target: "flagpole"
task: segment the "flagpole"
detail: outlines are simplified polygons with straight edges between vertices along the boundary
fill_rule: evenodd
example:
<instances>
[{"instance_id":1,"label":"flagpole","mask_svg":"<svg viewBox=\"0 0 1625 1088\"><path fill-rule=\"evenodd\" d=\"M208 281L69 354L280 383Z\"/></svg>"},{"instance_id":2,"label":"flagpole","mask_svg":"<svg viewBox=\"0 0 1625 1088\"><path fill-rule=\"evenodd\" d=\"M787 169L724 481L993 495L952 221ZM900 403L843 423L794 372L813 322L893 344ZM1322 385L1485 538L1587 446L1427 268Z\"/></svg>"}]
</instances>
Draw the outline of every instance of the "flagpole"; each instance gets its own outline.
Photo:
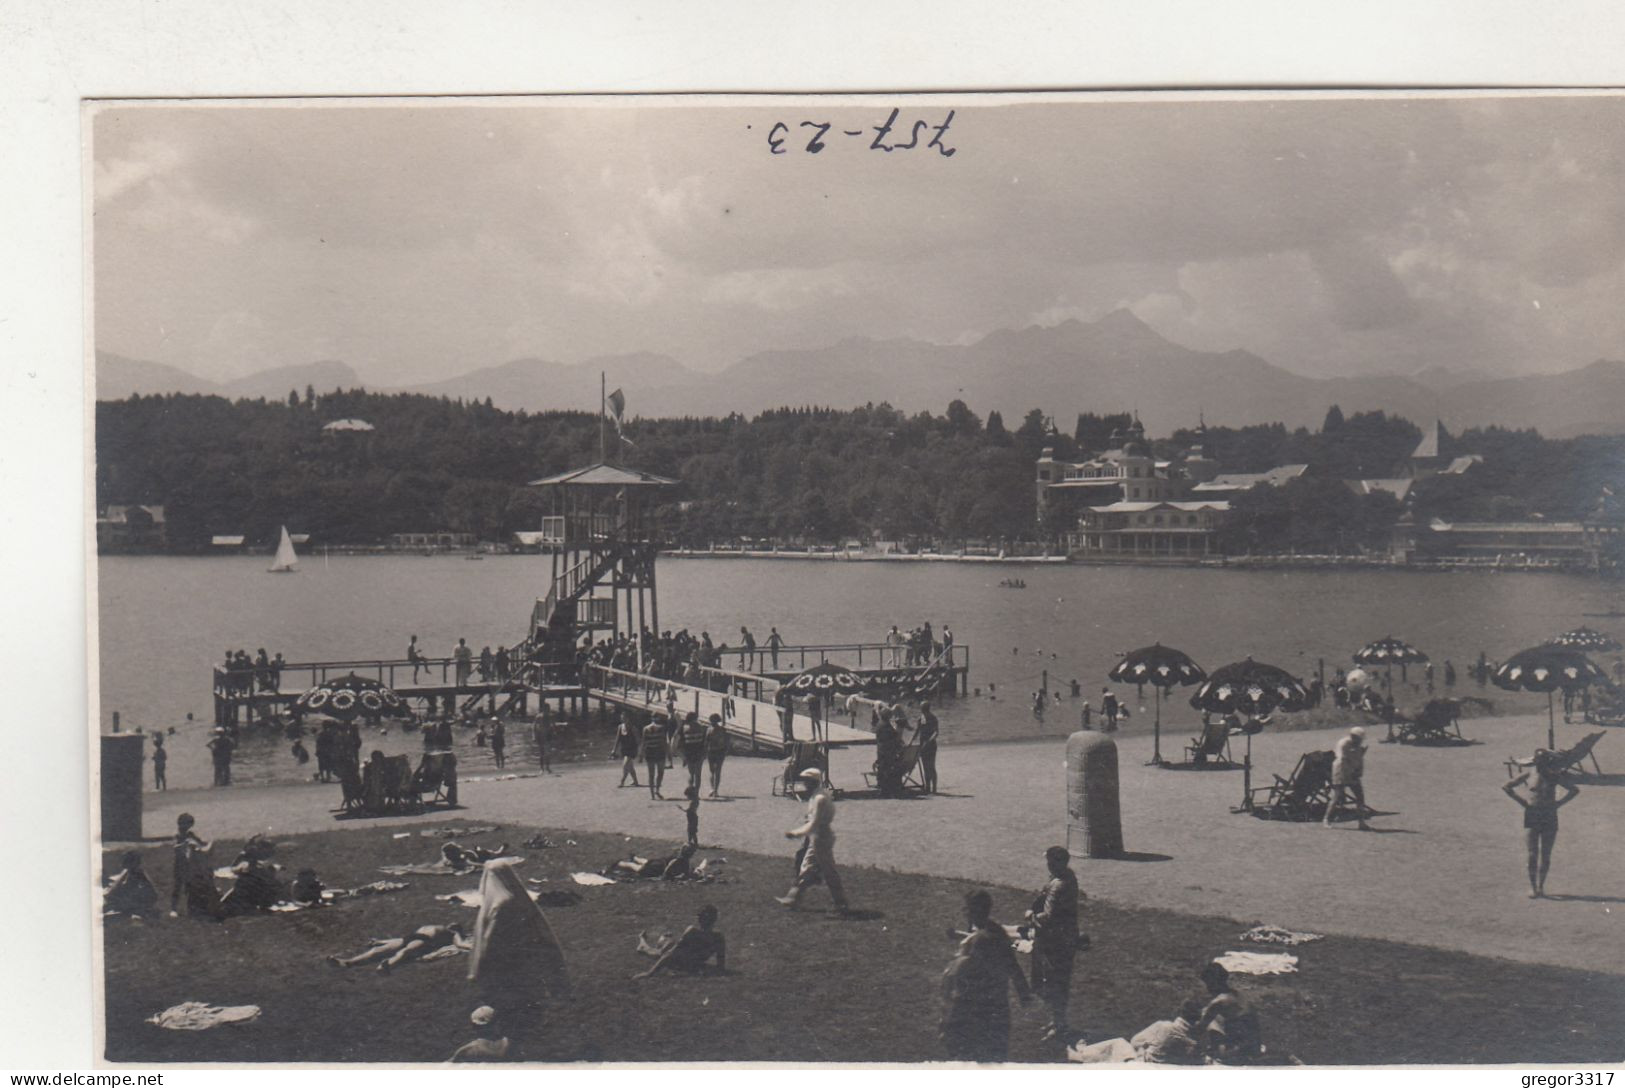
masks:
<instances>
[{"instance_id":1,"label":"flagpole","mask_svg":"<svg viewBox=\"0 0 1625 1088\"><path fill-rule=\"evenodd\" d=\"M606 446L605 416L607 396L606 392L607 386L605 372L601 372L601 395L600 412L599 443L600 463L607 463Z\"/></svg>"}]
</instances>

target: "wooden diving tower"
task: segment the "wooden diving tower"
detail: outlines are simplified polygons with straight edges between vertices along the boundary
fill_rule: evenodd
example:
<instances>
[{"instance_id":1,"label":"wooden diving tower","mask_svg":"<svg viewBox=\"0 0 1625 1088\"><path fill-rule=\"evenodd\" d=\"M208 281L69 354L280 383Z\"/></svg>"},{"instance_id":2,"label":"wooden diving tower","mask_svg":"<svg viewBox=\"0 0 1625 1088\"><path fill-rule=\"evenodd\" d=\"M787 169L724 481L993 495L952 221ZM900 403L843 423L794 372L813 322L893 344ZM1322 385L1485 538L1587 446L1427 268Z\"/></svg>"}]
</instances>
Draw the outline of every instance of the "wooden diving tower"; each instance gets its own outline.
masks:
<instances>
[{"instance_id":1,"label":"wooden diving tower","mask_svg":"<svg viewBox=\"0 0 1625 1088\"><path fill-rule=\"evenodd\" d=\"M542 545L552 554L552 579L547 593L534 604L528 637L532 662L572 663L584 639L623 635L634 640L643 628L659 633L655 562L659 548L653 511L679 483L647 472L599 463L530 482L548 497L549 513L543 517Z\"/></svg>"}]
</instances>

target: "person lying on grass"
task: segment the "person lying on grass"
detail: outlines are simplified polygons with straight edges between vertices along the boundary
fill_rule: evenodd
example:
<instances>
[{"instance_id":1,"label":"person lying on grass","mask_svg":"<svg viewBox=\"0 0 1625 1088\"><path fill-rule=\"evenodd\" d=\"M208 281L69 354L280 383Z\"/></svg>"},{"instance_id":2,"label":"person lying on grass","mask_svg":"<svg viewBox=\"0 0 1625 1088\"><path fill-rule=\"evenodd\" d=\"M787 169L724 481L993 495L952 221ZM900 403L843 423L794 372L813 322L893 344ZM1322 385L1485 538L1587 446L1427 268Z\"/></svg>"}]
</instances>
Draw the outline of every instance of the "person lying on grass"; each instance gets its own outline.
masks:
<instances>
[{"instance_id":1,"label":"person lying on grass","mask_svg":"<svg viewBox=\"0 0 1625 1088\"><path fill-rule=\"evenodd\" d=\"M717 974L726 974L725 936L714 928L719 916L718 908L707 903L697 914L697 925L691 925L675 940L667 933L651 944L640 931L637 949L639 953L656 957L656 962L646 971L633 975L632 979L646 979L662 971L671 971L692 975L704 973L708 961L715 957Z\"/></svg>"},{"instance_id":2,"label":"person lying on grass","mask_svg":"<svg viewBox=\"0 0 1625 1088\"><path fill-rule=\"evenodd\" d=\"M1130 1041L1140 1061L1161 1064L1201 1064L1201 1049L1193 1033L1195 1024L1200 1018L1203 1011L1203 1002L1194 997L1183 1002L1176 1019L1156 1021L1132 1037Z\"/></svg>"},{"instance_id":3,"label":"person lying on grass","mask_svg":"<svg viewBox=\"0 0 1625 1088\"><path fill-rule=\"evenodd\" d=\"M421 926L404 938L373 939L369 948L351 957L329 956L329 962L341 967L353 967L376 961L378 970L387 971L411 959L420 959L443 948L454 947L465 950L472 947L459 924Z\"/></svg>"},{"instance_id":4,"label":"person lying on grass","mask_svg":"<svg viewBox=\"0 0 1625 1088\"><path fill-rule=\"evenodd\" d=\"M610 863L601 873L606 876L613 877L630 876L649 879L678 880L686 879L692 875L691 860L697 849L693 844L685 843L678 854L648 858L636 855Z\"/></svg>"},{"instance_id":5,"label":"person lying on grass","mask_svg":"<svg viewBox=\"0 0 1625 1088\"><path fill-rule=\"evenodd\" d=\"M444 865L457 872L480 867L486 862L509 854L508 844L504 843L495 849L474 846L466 847L454 842L446 842L441 849L441 858Z\"/></svg>"},{"instance_id":6,"label":"person lying on grass","mask_svg":"<svg viewBox=\"0 0 1625 1088\"><path fill-rule=\"evenodd\" d=\"M114 875L104 891L104 912L112 914L126 914L134 916L148 916L155 913L158 901L158 893L144 870L141 855L138 851L126 851L121 858L121 871Z\"/></svg>"}]
</instances>

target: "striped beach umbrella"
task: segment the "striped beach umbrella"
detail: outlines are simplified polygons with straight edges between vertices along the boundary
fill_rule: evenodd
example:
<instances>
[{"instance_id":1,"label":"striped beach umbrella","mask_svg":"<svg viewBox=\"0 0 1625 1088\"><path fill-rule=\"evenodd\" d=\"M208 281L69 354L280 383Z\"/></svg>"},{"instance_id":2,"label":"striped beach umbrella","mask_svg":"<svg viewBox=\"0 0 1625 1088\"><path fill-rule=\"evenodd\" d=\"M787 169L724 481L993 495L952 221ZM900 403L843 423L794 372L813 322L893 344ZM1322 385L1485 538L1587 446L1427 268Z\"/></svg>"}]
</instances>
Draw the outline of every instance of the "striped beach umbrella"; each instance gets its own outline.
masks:
<instances>
[{"instance_id":1,"label":"striped beach umbrella","mask_svg":"<svg viewBox=\"0 0 1625 1088\"><path fill-rule=\"evenodd\" d=\"M1429 659L1426 653L1400 639L1388 636L1368 644L1353 655L1353 660L1359 664L1369 666L1381 666L1404 665L1427 662Z\"/></svg>"},{"instance_id":2,"label":"striped beach umbrella","mask_svg":"<svg viewBox=\"0 0 1625 1088\"><path fill-rule=\"evenodd\" d=\"M1188 685L1200 683L1207 678L1206 672L1182 651L1158 644L1128 652L1109 672L1108 679L1115 682L1152 685L1155 689L1154 750L1152 765L1161 765L1163 761L1160 755L1160 704L1167 691L1177 685Z\"/></svg>"},{"instance_id":3,"label":"striped beach umbrella","mask_svg":"<svg viewBox=\"0 0 1625 1088\"><path fill-rule=\"evenodd\" d=\"M410 712L403 699L389 687L378 681L352 673L344 677L325 680L300 695L292 705L298 713L318 713L346 721L358 717L407 716Z\"/></svg>"},{"instance_id":4,"label":"striped beach umbrella","mask_svg":"<svg viewBox=\"0 0 1625 1088\"><path fill-rule=\"evenodd\" d=\"M1548 748L1555 750L1555 718L1552 695L1557 690L1576 691L1606 679L1606 674L1580 651L1552 645L1545 645L1528 649L1515 654L1496 669L1491 678L1497 686L1507 690L1520 690L1546 693L1548 698Z\"/></svg>"}]
</instances>

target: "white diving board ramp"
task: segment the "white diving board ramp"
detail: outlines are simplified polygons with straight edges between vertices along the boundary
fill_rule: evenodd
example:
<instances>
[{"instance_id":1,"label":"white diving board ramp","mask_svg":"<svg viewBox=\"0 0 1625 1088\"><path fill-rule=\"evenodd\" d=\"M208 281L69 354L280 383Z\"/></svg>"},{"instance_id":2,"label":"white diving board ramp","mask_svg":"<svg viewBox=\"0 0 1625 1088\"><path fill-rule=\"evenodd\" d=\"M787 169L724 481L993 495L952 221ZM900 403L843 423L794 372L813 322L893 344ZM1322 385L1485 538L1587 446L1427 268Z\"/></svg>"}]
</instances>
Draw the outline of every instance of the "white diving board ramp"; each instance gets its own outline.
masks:
<instances>
[{"instance_id":1,"label":"white diving board ramp","mask_svg":"<svg viewBox=\"0 0 1625 1088\"><path fill-rule=\"evenodd\" d=\"M729 734L749 750L780 752L788 739L803 742L826 741L834 748L876 743L873 734L840 722L817 722L803 711L788 714L789 736L784 729L785 712L772 703L705 689L639 673L593 665L583 671L590 696L606 703L650 713L661 711L674 702L679 717L693 711L705 722L713 714L720 715Z\"/></svg>"}]
</instances>

